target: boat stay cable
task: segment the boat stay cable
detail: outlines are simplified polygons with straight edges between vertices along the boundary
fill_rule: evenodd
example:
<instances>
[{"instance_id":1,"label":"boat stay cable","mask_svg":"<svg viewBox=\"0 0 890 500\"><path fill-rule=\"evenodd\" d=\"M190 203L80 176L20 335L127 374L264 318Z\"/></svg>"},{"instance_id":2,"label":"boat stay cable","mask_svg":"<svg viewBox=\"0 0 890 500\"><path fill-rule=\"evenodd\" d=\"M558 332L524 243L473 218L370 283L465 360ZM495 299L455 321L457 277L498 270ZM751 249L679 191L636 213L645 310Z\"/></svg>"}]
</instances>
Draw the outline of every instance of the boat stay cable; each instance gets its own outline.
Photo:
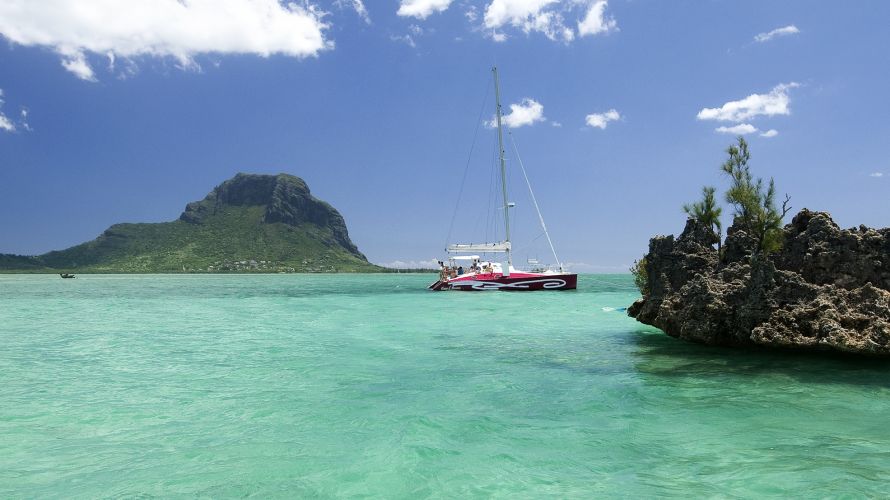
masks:
<instances>
[{"instance_id":1,"label":"boat stay cable","mask_svg":"<svg viewBox=\"0 0 890 500\"><path fill-rule=\"evenodd\" d=\"M473 138L465 166L457 199L450 224L445 244L446 247L450 243L453 229L465 185L470 164L477 140L480 126L483 122L482 119L485 109L490 91L489 83L486 81L486 89L479 115L477 120Z\"/></svg>"},{"instance_id":2,"label":"boat stay cable","mask_svg":"<svg viewBox=\"0 0 890 500\"><path fill-rule=\"evenodd\" d=\"M553 244L534 194L529 180L514 140L512 132L508 131L508 135L510 139L515 154L524 178L528 187L531 198L539 219L540 224L560 271L564 270L562 264L558 257Z\"/></svg>"}]
</instances>

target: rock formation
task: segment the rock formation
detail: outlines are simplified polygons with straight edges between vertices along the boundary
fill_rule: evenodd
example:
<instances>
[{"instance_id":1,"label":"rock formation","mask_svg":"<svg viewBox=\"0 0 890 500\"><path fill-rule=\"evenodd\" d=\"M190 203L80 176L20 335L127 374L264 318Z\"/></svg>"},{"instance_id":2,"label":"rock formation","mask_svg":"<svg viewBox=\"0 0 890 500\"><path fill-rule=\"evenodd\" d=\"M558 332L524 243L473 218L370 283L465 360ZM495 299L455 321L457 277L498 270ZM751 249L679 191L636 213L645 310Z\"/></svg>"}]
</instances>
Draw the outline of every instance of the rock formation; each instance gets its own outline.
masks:
<instances>
[{"instance_id":1,"label":"rock formation","mask_svg":"<svg viewBox=\"0 0 890 500\"><path fill-rule=\"evenodd\" d=\"M330 229L334 240L330 243L339 245L364 261L364 256L350 239L344 219L339 212L327 203L312 196L307 185L302 179L288 174L266 175L238 173L235 177L224 182L216 187L201 201L188 203L185 210L180 217L182 221L199 224L208 216L213 215L225 206L265 206L262 223L282 223L292 226L308 223Z\"/></svg>"},{"instance_id":2,"label":"rock formation","mask_svg":"<svg viewBox=\"0 0 890 500\"><path fill-rule=\"evenodd\" d=\"M890 228L877 230L864 227L841 230L827 213L803 209L784 229L784 246L779 252L768 257L754 255L755 244L738 222L728 229L722 255L712 246L717 240L709 229L690 219L681 235L652 238L646 258L648 291L628 309L628 314L643 323L657 327L670 336L703 344L731 346L756 346L840 352L884 356L890 355Z\"/></svg>"}]
</instances>

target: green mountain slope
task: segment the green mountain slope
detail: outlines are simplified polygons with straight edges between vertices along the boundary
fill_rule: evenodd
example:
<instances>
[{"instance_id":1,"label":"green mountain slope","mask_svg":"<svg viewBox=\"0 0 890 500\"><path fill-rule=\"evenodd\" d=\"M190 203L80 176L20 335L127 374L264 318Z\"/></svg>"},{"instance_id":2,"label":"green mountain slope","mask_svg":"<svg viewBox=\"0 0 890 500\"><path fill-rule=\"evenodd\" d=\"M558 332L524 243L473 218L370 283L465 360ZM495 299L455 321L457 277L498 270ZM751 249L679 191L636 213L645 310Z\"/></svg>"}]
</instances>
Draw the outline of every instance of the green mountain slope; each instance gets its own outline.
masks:
<instances>
[{"instance_id":1,"label":"green mountain slope","mask_svg":"<svg viewBox=\"0 0 890 500\"><path fill-rule=\"evenodd\" d=\"M94 240L63 250L32 257L0 255L0 269L23 271L49 270L91 272L371 272L383 270L369 263L349 238L344 219L333 207L311 195L304 181L291 175L258 175L240 174L219 185L201 201L190 203L177 221L161 223L115 224Z\"/></svg>"}]
</instances>

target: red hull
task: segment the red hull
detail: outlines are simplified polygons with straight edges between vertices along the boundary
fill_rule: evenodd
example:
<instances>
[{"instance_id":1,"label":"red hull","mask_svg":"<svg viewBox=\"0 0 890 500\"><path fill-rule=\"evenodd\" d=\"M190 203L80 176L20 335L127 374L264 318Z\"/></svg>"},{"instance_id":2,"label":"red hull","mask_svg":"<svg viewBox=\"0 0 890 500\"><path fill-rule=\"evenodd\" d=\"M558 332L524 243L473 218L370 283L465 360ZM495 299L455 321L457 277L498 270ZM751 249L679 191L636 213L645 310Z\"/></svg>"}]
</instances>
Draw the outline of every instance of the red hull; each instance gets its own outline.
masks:
<instances>
[{"instance_id":1,"label":"red hull","mask_svg":"<svg viewBox=\"0 0 890 500\"><path fill-rule=\"evenodd\" d=\"M575 290L577 283L577 274L567 273L555 274L515 273L507 277L497 274L483 274L472 276L462 276L446 280L440 280L432 284L428 288L434 291L450 290L467 291L484 291L488 290L511 291L567 290Z\"/></svg>"}]
</instances>

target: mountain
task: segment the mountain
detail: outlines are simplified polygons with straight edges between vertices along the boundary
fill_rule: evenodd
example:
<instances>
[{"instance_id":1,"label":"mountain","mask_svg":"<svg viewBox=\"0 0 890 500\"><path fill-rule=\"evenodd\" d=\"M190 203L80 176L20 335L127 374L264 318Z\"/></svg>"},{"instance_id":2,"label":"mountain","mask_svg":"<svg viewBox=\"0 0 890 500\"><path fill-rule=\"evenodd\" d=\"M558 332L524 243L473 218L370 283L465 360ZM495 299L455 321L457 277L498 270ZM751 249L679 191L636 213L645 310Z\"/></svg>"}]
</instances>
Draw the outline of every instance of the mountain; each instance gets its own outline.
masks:
<instances>
[{"instance_id":1,"label":"mountain","mask_svg":"<svg viewBox=\"0 0 890 500\"><path fill-rule=\"evenodd\" d=\"M161 223L126 223L113 225L94 240L66 249L35 256L0 255L0 270L32 271L132 272L370 272L383 270L369 262L350 239L343 217L331 205L312 196L303 179L288 174L258 175L240 173L215 188L202 200L188 204L178 220Z\"/></svg>"}]
</instances>

